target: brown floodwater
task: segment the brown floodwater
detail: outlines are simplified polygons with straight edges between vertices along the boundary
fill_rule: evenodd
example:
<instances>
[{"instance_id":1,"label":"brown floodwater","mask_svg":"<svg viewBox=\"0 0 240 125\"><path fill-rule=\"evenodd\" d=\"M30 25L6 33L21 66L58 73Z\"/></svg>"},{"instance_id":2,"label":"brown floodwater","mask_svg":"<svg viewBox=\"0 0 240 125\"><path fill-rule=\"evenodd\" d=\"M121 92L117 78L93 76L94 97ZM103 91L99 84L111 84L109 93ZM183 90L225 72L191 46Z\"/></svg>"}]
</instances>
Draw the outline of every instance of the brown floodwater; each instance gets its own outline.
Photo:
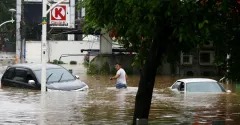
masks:
<instances>
[{"instance_id":1,"label":"brown floodwater","mask_svg":"<svg viewBox=\"0 0 240 125\"><path fill-rule=\"evenodd\" d=\"M90 89L85 92L70 92L54 91L43 94L39 91L14 88L8 88L4 87L0 89L0 125L36 125L34 124L43 125L74 125L78 124L85 125L91 124L102 125L127 125L132 123L136 93L139 80L139 76L129 76L128 83L128 88L119 90L115 89L114 82L109 80L110 76L98 75L85 75L86 70L82 67L77 66L67 66L65 67L73 69L74 74L80 75L80 79L88 84ZM213 123L221 122L230 125L236 125L240 124L240 85L234 84L224 84L225 88L229 89L233 92L229 94L184 94L171 92L168 88L170 86L181 77L175 76L157 76L153 95L151 109L149 117L149 124L154 125L210 125Z\"/></svg>"}]
</instances>

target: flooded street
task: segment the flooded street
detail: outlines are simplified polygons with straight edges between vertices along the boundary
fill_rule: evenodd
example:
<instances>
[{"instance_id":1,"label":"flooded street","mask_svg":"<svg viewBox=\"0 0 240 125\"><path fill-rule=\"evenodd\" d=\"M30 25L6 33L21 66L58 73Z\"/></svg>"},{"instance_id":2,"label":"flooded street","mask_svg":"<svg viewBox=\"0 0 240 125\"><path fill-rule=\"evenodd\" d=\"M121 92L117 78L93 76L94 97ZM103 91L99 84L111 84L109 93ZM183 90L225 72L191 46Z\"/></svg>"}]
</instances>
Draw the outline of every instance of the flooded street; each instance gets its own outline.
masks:
<instances>
[{"instance_id":1,"label":"flooded street","mask_svg":"<svg viewBox=\"0 0 240 125\"><path fill-rule=\"evenodd\" d=\"M3 125L20 125L29 125L33 124L44 125L54 125L58 124L67 125L83 124L112 125L127 125L132 123L132 120L134 111L135 97L139 80L139 76L129 76L127 89L116 90L114 86L115 82L109 80L110 76L88 75L85 74L85 69L82 67L67 66L67 68L73 69L73 73L79 75L81 80L88 84L90 89L86 92L66 92L56 91L48 92L42 96L40 91L19 89L15 88L4 88L0 89L0 124ZM222 121L230 125L236 125L240 123L240 87L235 84L223 85L233 92L229 94L190 94L186 95L169 91L167 87L171 86L179 77L165 76L157 76L152 102L149 120L150 125L174 125L178 124L185 125L199 124L203 125L208 124L212 124L212 121Z\"/></svg>"}]
</instances>

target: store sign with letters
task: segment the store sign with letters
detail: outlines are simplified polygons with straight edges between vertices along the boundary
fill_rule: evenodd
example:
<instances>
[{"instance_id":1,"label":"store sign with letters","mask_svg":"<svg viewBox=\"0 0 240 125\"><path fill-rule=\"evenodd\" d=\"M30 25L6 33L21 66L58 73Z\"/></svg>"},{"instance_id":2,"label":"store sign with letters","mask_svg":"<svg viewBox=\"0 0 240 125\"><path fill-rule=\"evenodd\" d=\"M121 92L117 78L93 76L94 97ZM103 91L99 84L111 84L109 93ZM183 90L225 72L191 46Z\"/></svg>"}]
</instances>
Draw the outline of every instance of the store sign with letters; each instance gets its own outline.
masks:
<instances>
[{"instance_id":1,"label":"store sign with letters","mask_svg":"<svg viewBox=\"0 0 240 125\"><path fill-rule=\"evenodd\" d=\"M51 27L63 27L68 28L69 26L69 13L68 15L69 11L69 4L59 4L50 11L50 23L49 23Z\"/></svg>"}]
</instances>

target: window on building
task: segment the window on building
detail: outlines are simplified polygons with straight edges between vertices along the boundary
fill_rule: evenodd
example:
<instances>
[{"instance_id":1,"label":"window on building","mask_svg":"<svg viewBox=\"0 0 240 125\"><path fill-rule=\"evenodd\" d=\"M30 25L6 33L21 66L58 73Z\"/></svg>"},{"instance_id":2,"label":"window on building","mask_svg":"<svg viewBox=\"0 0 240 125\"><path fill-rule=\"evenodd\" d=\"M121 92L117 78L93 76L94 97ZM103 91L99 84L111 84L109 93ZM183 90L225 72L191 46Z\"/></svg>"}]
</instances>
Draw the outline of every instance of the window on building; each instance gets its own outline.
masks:
<instances>
[{"instance_id":1,"label":"window on building","mask_svg":"<svg viewBox=\"0 0 240 125\"><path fill-rule=\"evenodd\" d=\"M200 56L200 62L205 63L210 63L210 53L204 52L206 53L201 53Z\"/></svg>"},{"instance_id":2,"label":"window on building","mask_svg":"<svg viewBox=\"0 0 240 125\"><path fill-rule=\"evenodd\" d=\"M199 64L202 65L213 65L214 57L214 52L212 51L200 51L199 56Z\"/></svg>"},{"instance_id":3,"label":"window on building","mask_svg":"<svg viewBox=\"0 0 240 125\"><path fill-rule=\"evenodd\" d=\"M189 53L182 53L181 56L181 64L192 64L192 55Z\"/></svg>"}]
</instances>

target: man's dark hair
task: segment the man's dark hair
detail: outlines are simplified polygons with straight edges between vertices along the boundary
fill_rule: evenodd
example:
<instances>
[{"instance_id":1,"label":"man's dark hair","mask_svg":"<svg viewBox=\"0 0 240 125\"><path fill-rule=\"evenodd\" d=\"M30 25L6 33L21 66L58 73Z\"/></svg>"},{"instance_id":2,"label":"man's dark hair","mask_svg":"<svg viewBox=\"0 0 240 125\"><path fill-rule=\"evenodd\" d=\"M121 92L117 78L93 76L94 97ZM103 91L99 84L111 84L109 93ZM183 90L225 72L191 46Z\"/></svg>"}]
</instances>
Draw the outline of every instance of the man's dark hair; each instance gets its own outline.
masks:
<instances>
[{"instance_id":1,"label":"man's dark hair","mask_svg":"<svg viewBox=\"0 0 240 125\"><path fill-rule=\"evenodd\" d=\"M121 67L121 64L117 62L116 61L115 65L120 65Z\"/></svg>"}]
</instances>

